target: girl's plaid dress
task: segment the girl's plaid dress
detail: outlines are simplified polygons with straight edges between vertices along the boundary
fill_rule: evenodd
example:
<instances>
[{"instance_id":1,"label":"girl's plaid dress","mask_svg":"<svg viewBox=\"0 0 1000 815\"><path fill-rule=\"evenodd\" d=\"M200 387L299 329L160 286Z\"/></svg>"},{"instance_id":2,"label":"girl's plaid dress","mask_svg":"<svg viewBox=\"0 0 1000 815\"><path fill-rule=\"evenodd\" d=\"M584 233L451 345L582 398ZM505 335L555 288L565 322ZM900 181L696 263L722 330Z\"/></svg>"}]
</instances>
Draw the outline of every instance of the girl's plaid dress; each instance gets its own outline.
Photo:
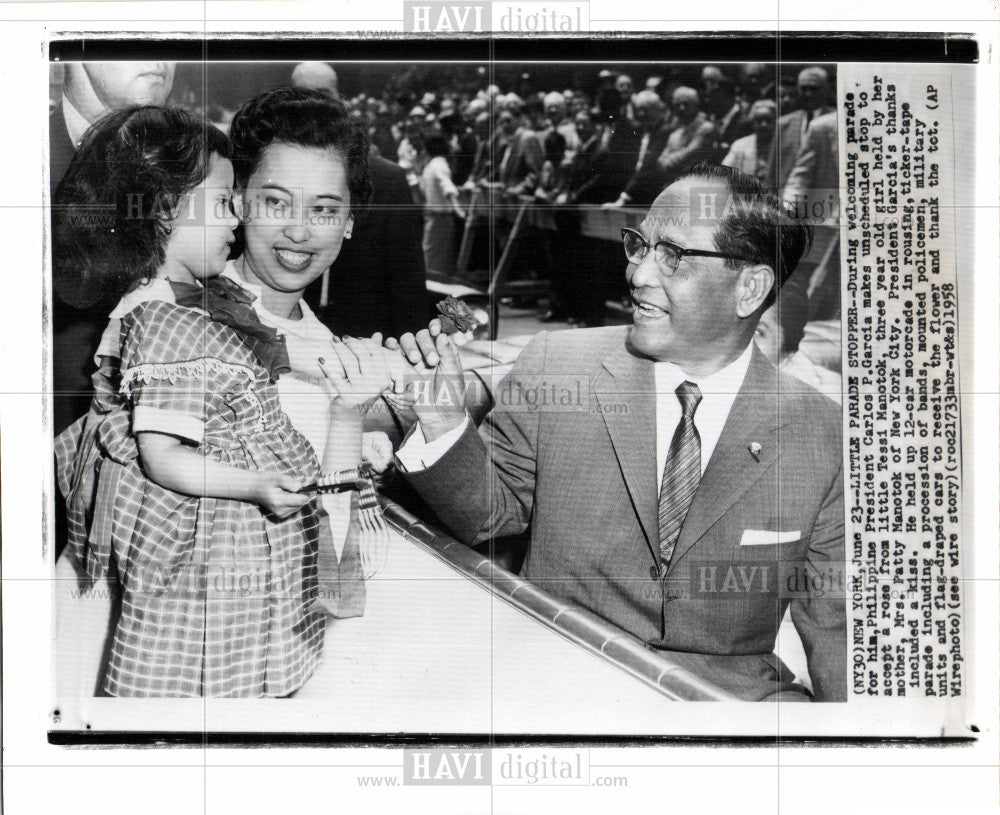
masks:
<instances>
[{"instance_id":1,"label":"girl's plaid dress","mask_svg":"<svg viewBox=\"0 0 1000 815\"><path fill-rule=\"evenodd\" d=\"M309 480L320 474L315 452L281 412L275 384L240 335L196 309L149 299L121 316L120 366L115 372L106 365L94 377L96 391L91 412L57 440L61 483L69 507L69 542L92 579L111 568L121 583L121 612L114 633L104 688L110 695L158 697L204 696L223 697L284 696L298 689L314 670L321 653L325 620L316 605L319 523L315 501L281 521L256 504L241 501L190 497L164 489L143 475L134 433L150 430L182 437L206 457L241 469L285 473Z\"/></svg>"}]
</instances>

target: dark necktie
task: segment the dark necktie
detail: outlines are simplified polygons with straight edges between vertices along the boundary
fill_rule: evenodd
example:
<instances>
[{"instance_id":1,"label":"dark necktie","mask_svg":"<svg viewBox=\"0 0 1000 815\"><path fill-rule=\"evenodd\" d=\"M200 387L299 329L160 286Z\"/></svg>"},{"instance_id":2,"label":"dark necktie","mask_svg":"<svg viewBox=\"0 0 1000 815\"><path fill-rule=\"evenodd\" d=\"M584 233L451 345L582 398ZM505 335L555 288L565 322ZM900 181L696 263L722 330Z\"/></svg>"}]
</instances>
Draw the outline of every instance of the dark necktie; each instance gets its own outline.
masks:
<instances>
[{"instance_id":1,"label":"dark necktie","mask_svg":"<svg viewBox=\"0 0 1000 815\"><path fill-rule=\"evenodd\" d=\"M700 438L694 423L694 413L702 398L702 394L696 384L686 381L677 386L676 392L682 408L682 416L673 437L664 466L659 499L659 524L661 557L664 568L668 565L673 554L682 525L695 493L701 476L701 451Z\"/></svg>"}]
</instances>

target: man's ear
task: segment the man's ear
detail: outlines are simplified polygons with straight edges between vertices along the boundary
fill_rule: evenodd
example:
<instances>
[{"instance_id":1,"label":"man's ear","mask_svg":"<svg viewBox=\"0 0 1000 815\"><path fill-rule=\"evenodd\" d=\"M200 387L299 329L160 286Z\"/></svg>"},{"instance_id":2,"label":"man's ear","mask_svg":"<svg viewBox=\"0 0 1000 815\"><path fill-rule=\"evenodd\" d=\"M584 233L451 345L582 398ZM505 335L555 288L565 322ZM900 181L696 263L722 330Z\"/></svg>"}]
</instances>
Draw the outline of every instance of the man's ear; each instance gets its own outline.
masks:
<instances>
[{"instance_id":1,"label":"man's ear","mask_svg":"<svg viewBox=\"0 0 1000 815\"><path fill-rule=\"evenodd\" d=\"M353 214L349 214L346 226L343 237L345 240L350 239L352 235L354 222L354 218Z\"/></svg>"},{"instance_id":2,"label":"man's ear","mask_svg":"<svg viewBox=\"0 0 1000 815\"><path fill-rule=\"evenodd\" d=\"M776 282L776 277L774 271L768 264L755 264L745 267L742 271L740 277L739 298L737 302L737 315L742 318L750 316L757 311L767 298Z\"/></svg>"}]
</instances>

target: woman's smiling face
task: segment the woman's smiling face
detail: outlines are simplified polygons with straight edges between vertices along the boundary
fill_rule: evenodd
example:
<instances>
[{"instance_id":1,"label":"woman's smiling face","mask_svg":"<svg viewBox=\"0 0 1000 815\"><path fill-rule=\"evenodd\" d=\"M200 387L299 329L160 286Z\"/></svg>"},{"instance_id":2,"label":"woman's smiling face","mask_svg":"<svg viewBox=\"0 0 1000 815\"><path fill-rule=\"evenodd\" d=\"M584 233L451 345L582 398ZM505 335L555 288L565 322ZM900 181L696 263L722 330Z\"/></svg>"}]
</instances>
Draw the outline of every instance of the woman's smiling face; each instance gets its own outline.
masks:
<instances>
[{"instance_id":1,"label":"woman's smiling face","mask_svg":"<svg viewBox=\"0 0 1000 815\"><path fill-rule=\"evenodd\" d=\"M274 291L290 293L301 292L331 265L339 253L343 240L349 238L353 223L345 160L339 151L277 142L266 147L242 194L246 268L247 275Z\"/></svg>"}]
</instances>

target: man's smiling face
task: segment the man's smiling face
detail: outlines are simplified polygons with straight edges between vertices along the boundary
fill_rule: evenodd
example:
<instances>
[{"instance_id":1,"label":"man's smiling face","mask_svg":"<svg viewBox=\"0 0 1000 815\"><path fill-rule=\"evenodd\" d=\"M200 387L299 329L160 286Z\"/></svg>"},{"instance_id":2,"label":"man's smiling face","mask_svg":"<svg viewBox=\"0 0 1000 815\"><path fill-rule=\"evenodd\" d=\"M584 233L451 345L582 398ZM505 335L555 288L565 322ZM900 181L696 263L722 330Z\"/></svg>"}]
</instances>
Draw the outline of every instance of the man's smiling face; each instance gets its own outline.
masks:
<instances>
[{"instance_id":1,"label":"man's smiling face","mask_svg":"<svg viewBox=\"0 0 1000 815\"><path fill-rule=\"evenodd\" d=\"M740 330L740 318L737 314L739 271L727 268L724 258L683 256L674 274L660 265L652 248L639 264L629 263L626 273L633 301L633 322L628 338L633 349L648 357L695 368L724 354ZM717 220L693 218L693 206L700 195L717 195L716 201L724 201L727 193L726 185L718 180L690 177L671 184L655 201L639 229L651 247L658 241L665 240L684 248L717 251L714 237L718 224Z\"/></svg>"}]
</instances>

